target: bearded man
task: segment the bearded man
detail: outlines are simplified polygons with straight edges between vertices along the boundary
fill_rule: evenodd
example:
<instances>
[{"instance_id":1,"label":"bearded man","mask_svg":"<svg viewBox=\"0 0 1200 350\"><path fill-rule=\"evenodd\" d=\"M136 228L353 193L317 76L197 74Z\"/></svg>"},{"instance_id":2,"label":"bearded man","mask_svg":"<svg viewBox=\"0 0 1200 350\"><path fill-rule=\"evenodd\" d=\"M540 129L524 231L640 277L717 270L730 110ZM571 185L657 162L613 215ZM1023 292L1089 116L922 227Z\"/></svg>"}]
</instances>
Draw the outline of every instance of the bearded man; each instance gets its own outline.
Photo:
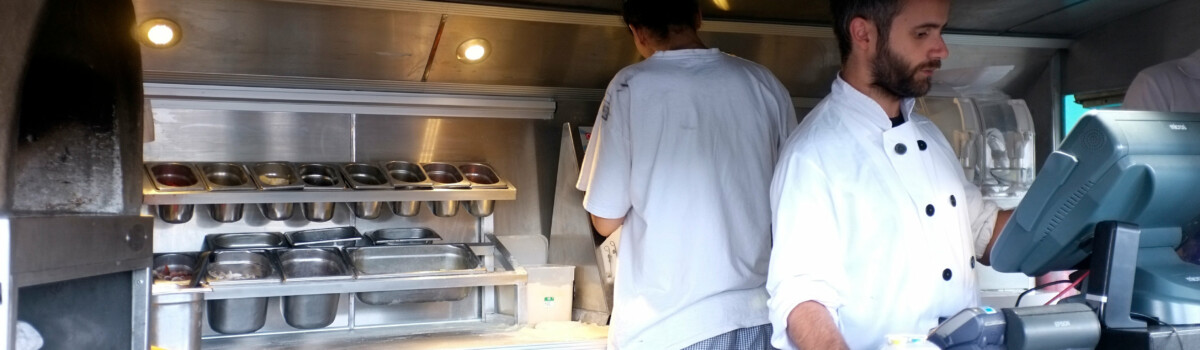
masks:
<instances>
[{"instance_id":1,"label":"bearded man","mask_svg":"<svg viewBox=\"0 0 1200 350\"><path fill-rule=\"evenodd\" d=\"M830 94L819 103L787 141L774 174L771 190L773 242L767 286L770 296L768 304L773 329L772 346L784 349L879 349L891 334L926 334L942 318L978 304L979 296L972 268L977 261L986 263L995 232L1000 232L1009 212L999 213L995 205L983 201L977 188L965 179L953 150L932 121L913 112L914 98L928 93L932 75L949 53L941 34L949 14L949 0L832 0L835 29L843 62Z\"/></svg>"}]
</instances>

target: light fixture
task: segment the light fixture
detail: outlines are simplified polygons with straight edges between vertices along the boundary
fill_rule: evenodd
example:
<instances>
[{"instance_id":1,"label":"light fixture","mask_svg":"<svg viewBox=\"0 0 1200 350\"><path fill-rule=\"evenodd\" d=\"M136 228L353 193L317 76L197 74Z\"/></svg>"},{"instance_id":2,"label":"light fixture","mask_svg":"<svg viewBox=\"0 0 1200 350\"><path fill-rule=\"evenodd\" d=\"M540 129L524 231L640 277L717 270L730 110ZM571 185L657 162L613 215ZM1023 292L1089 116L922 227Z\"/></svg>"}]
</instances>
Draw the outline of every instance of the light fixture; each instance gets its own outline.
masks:
<instances>
[{"instance_id":1,"label":"light fixture","mask_svg":"<svg viewBox=\"0 0 1200 350\"><path fill-rule=\"evenodd\" d=\"M721 10L725 11L729 11L731 8L728 0L713 0L714 5Z\"/></svg>"},{"instance_id":2,"label":"light fixture","mask_svg":"<svg viewBox=\"0 0 1200 350\"><path fill-rule=\"evenodd\" d=\"M136 29L135 35L140 43L148 47L157 48L167 48L172 47L180 41L182 33L179 25L173 21L163 18L154 18L142 22Z\"/></svg>"},{"instance_id":3,"label":"light fixture","mask_svg":"<svg viewBox=\"0 0 1200 350\"><path fill-rule=\"evenodd\" d=\"M490 44L487 40L480 38L475 38L467 40L460 44L457 50L457 57L461 62L468 63L477 63L482 61L491 55L491 48Z\"/></svg>"}]
</instances>

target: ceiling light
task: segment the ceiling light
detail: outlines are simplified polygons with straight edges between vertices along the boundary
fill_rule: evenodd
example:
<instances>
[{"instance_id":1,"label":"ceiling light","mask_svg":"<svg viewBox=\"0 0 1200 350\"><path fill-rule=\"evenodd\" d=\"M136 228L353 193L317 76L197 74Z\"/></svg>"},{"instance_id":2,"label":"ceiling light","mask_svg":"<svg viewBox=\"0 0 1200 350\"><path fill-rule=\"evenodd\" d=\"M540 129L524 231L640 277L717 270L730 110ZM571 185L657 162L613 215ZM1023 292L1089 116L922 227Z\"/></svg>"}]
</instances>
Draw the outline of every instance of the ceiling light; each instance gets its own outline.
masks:
<instances>
[{"instance_id":1,"label":"ceiling light","mask_svg":"<svg viewBox=\"0 0 1200 350\"><path fill-rule=\"evenodd\" d=\"M170 20L162 18L155 18L143 22L137 27L136 36L139 42L146 46L154 48L168 48L177 44L180 40L182 32L178 24Z\"/></svg>"},{"instance_id":2,"label":"ceiling light","mask_svg":"<svg viewBox=\"0 0 1200 350\"><path fill-rule=\"evenodd\" d=\"M487 40L479 38L467 40L460 44L457 50L457 58L464 63L476 63L484 60L491 54L491 48L490 44Z\"/></svg>"},{"instance_id":3,"label":"ceiling light","mask_svg":"<svg viewBox=\"0 0 1200 350\"><path fill-rule=\"evenodd\" d=\"M729 11L731 8L729 3L728 0L713 0L714 5L717 7L721 10L725 11Z\"/></svg>"}]
</instances>

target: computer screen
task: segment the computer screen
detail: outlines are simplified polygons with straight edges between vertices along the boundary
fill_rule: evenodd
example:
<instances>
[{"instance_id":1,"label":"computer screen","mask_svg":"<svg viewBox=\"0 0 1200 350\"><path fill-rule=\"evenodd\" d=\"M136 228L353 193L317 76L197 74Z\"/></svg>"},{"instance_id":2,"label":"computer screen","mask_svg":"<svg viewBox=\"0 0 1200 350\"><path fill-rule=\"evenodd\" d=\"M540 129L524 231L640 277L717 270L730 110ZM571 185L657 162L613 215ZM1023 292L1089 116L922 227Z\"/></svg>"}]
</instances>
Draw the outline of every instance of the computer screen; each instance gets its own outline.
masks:
<instances>
[{"instance_id":1,"label":"computer screen","mask_svg":"<svg viewBox=\"0 0 1200 350\"><path fill-rule=\"evenodd\" d=\"M1142 230L1139 248L1179 246L1183 227L1200 223L1200 114L1130 111L1095 110L1083 117L1057 150L1048 157L1036 179L997 239L991 254L992 267L1001 272L1022 272L1033 277L1050 271L1072 269L1092 253L1093 228L1100 221L1118 221L1135 224Z\"/></svg>"}]
</instances>

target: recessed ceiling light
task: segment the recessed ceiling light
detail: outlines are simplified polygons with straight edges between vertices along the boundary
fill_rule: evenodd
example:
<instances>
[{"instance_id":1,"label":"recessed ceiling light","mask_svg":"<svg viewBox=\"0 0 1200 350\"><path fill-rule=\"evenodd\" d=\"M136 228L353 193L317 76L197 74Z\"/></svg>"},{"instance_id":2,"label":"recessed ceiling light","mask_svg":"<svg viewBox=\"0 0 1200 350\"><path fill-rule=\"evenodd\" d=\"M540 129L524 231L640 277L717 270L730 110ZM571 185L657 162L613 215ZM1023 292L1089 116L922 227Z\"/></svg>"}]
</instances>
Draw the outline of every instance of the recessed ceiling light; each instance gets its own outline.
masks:
<instances>
[{"instance_id":1,"label":"recessed ceiling light","mask_svg":"<svg viewBox=\"0 0 1200 350\"><path fill-rule=\"evenodd\" d=\"M491 54L491 48L490 44L487 40L480 38L476 38L467 40L460 44L457 51L457 58L464 63L477 63L486 59Z\"/></svg>"},{"instance_id":2,"label":"recessed ceiling light","mask_svg":"<svg viewBox=\"0 0 1200 350\"><path fill-rule=\"evenodd\" d=\"M173 21L162 18L155 18L143 22L138 26L135 34L139 42L146 46L154 48L168 48L174 46L180 41L182 33L178 24Z\"/></svg>"}]
</instances>

